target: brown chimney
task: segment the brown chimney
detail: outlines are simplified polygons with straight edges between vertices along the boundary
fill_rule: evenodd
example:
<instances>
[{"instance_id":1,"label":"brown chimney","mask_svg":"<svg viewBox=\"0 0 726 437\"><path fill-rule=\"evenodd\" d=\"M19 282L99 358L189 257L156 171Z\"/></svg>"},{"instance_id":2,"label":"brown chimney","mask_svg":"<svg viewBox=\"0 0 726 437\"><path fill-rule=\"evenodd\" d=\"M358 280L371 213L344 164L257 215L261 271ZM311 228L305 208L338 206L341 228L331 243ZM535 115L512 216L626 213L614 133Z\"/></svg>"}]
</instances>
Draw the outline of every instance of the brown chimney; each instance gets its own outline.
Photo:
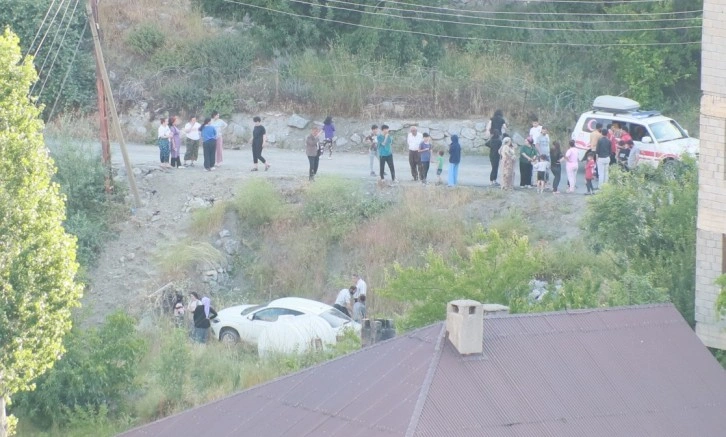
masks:
<instances>
[{"instance_id":1,"label":"brown chimney","mask_svg":"<svg viewBox=\"0 0 726 437\"><path fill-rule=\"evenodd\" d=\"M454 347L463 355L476 354L482 353L483 349L483 305L477 301L471 300L456 300L448 303L447 310L446 327L449 339Z\"/></svg>"}]
</instances>

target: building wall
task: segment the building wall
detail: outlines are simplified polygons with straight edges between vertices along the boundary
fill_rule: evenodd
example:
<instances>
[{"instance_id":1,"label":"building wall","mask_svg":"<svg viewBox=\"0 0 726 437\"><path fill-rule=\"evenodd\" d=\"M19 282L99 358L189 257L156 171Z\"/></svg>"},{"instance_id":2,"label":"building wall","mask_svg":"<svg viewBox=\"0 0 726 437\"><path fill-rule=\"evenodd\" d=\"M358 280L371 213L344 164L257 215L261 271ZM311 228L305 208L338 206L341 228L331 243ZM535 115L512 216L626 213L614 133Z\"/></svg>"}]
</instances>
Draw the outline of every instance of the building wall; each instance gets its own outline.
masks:
<instances>
[{"instance_id":1,"label":"building wall","mask_svg":"<svg viewBox=\"0 0 726 437\"><path fill-rule=\"evenodd\" d=\"M726 0L704 0L701 85L703 92L701 103L698 210L697 233L696 290L696 332L704 343L710 347L726 349L726 322L717 316L714 305L720 290L714 283L717 277L726 272L724 258L726 235L726 20Z\"/></svg>"}]
</instances>

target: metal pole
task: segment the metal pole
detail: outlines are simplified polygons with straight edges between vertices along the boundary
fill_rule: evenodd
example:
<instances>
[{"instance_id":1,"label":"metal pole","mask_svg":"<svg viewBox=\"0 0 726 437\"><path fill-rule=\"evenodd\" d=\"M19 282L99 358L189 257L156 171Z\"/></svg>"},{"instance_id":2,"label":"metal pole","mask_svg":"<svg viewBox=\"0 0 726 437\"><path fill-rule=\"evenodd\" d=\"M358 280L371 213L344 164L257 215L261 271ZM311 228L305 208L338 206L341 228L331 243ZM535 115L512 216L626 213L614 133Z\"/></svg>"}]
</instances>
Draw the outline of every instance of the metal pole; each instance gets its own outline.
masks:
<instances>
[{"instance_id":1,"label":"metal pole","mask_svg":"<svg viewBox=\"0 0 726 437\"><path fill-rule=\"evenodd\" d=\"M107 193L111 191L111 180L112 176L111 165L111 158L109 134L105 89L102 78L101 69L98 59L100 55L96 54L96 77L97 99L100 129L99 132L102 150L102 163L104 167L105 177L105 188ZM98 0L89 0L92 12L92 17L91 26L95 28L95 25L98 21Z\"/></svg>"},{"instance_id":2,"label":"metal pole","mask_svg":"<svg viewBox=\"0 0 726 437\"><path fill-rule=\"evenodd\" d=\"M134 198L134 203L136 207L140 207L140 200L131 164L128 155L124 138L122 132L115 103L103 57L98 31L98 23L93 14L93 8L94 0L89 0L87 7L93 37L95 53L105 92L106 98L108 102L108 114L114 126L124 161L130 188Z\"/></svg>"}]
</instances>

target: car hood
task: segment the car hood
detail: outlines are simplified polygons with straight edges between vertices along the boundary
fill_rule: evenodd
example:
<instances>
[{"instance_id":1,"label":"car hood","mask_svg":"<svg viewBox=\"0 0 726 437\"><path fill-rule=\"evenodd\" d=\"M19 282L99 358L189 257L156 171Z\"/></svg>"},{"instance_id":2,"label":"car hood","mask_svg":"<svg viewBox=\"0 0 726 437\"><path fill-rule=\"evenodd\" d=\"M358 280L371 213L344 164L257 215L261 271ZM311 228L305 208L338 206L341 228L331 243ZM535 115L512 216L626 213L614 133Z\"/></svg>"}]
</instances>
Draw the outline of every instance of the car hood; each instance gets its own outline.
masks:
<instances>
[{"instance_id":1,"label":"car hood","mask_svg":"<svg viewBox=\"0 0 726 437\"><path fill-rule=\"evenodd\" d=\"M240 315L242 311L248 308L258 306L254 304L246 304L244 305L238 305L226 308L218 311L218 318L221 318L233 315L238 316Z\"/></svg>"}]
</instances>

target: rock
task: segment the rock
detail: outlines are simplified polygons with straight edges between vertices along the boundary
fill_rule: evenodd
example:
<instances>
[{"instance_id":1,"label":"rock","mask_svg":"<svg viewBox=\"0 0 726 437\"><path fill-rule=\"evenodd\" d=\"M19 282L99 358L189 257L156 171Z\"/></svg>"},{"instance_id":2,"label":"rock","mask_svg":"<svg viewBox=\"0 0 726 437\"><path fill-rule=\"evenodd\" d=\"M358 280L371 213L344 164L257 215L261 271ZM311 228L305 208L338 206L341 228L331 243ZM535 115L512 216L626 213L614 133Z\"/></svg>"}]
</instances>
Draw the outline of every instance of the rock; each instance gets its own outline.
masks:
<instances>
[{"instance_id":1,"label":"rock","mask_svg":"<svg viewBox=\"0 0 726 437\"><path fill-rule=\"evenodd\" d=\"M444 132L437 130L431 130L430 133L432 140L442 140L446 137L445 136Z\"/></svg>"},{"instance_id":2,"label":"rock","mask_svg":"<svg viewBox=\"0 0 726 437\"><path fill-rule=\"evenodd\" d=\"M135 176L140 176L142 174L142 170L140 168L136 167L134 167L132 171Z\"/></svg>"},{"instance_id":3,"label":"rock","mask_svg":"<svg viewBox=\"0 0 726 437\"><path fill-rule=\"evenodd\" d=\"M480 122L475 124L475 130L478 132L484 132L486 129L486 123L482 123Z\"/></svg>"},{"instance_id":4,"label":"rock","mask_svg":"<svg viewBox=\"0 0 726 437\"><path fill-rule=\"evenodd\" d=\"M460 126L456 125L452 125L447 127L445 132L450 136L453 135L459 135L461 131L461 130Z\"/></svg>"},{"instance_id":5,"label":"rock","mask_svg":"<svg viewBox=\"0 0 726 437\"><path fill-rule=\"evenodd\" d=\"M121 258L120 256L119 262L122 264L124 264L126 260L126 259L123 255Z\"/></svg>"},{"instance_id":6,"label":"rock","mask_svg":"<svg viewBox=\"0 0 726 437\"><path fill-rule=\"evenodd\" d=\"M220 247L222 247L223 243L223 240L219 239L215 241L215 246Z\"/></svg>"},{"instance_id":7,"label":"rock","mask_svg":"<svg viewBox=\"0 0 726 437\"><path fill-rule=\"evenodd\" d=\"M198 197L194 197L187 204L190 210L200 209L209 207L210 205L205 199Z\"/></svg>"},{"instance_id":8,"label":"rock","mask_svg":"<svg viewBox=\"0 0 726 437\"><path fill-rule=\"evenodd\" d=\"M155 222L161 219L160 215L155 215L153 216L152 216L150 220L151 222Z\"/></svg>"},{"instance_id":9,"label":"rock","mask_svg":"<svg viewBox=\"0 0 726 437\"><path fill-rule=\"evenodd\" d=\"M461 129L460 136L467 139L472 140L477 137L476 136L476 130L474 129L465 127Z\"/></svg>"},{"instance_id":10,"label":"rock","mask_svg":"<svg viewBox=\"0 0 726 437\"><path fill-rule=\"evenodd\" d=\"M126 259L131 260L135 259L135 253L129 253L126 255Z\"/></svg>"},{"instance_id":11,"label":"rock","mask_svg":"<svg viewBox=\"0 0 726 437\"><path fill-rule=\"evenodd\" d=\"M341 147L343 147L347 145L348 144L348 140L344 138L341 137L336 140L336 146Z\"/></svg>"},{"instance_id":12,"label":"rock","mask_svg":"<svg viewBox=\"0 0 726 437\"><path fill-rule=\"evenodd\" d=\"M389 126L389 130L393 132L395 132L401 130L403 127L402 123L395 121L389 121L391 122L383 123Z\"/></svg>"},{"instance_id":13,"label":"rock","mask_svg":"<svg viewBox=\"0 0 726 437\"><path fill-rule=\"evenodd\" d=\"M273 134L268 134L267 137L267 142L271 144L273 144L277 142L277 139L275 135Z\"/></svg>"},{"instance_id":14,"label":"rock","mask_svg":"<svg viewBox=\"0 0 726 437\"><path fill-rule=\"evenodd\" d=\"M224 229L219 232L219 237L222 238L229 237L231 234L229 230L225 229Z\"/></svg>"},{"instance_id":15,"label":"rock","mask_svg":"<svg viewBox=\"0 0 726 437\"><path fill-rule=\"evenodd\" d=\"M398 116L403 116L405 113L406 109L405 105L397 104L395 104L393 110L394 113Z\"/></svg>"},{"instance_id":16,"label":"rock","mask_svg":"<svg viewBox=\"0 0 726 437\"><path fill-rule=\"evenodd\" d=\"M395 105L390 101L385 101L381 103L381 110L388 112L394 111L395 107Z\"/></svg>"},{"instance_id":17,"label":"rock","mask_svg":"<svg viewBox=\"0 0 726 437\"><path fill-rule=\"evenodd\" d=\"M309 123L309 120L306 119L296 114L293 114L287 121L287 125L293 127L300 129L305 129Z\"/></svg>"},{"instance_id":18,"label":"rock","mask_svg":"<svg viewBox=\"0 0 726 437\"><path fill-rule=\"evenodd\" d=\"M362 142L362 138L359 134L355 133L356 134L351 135L350 140L351 141L355 144L359 144Z\"/></svg>"}]
</instances>

